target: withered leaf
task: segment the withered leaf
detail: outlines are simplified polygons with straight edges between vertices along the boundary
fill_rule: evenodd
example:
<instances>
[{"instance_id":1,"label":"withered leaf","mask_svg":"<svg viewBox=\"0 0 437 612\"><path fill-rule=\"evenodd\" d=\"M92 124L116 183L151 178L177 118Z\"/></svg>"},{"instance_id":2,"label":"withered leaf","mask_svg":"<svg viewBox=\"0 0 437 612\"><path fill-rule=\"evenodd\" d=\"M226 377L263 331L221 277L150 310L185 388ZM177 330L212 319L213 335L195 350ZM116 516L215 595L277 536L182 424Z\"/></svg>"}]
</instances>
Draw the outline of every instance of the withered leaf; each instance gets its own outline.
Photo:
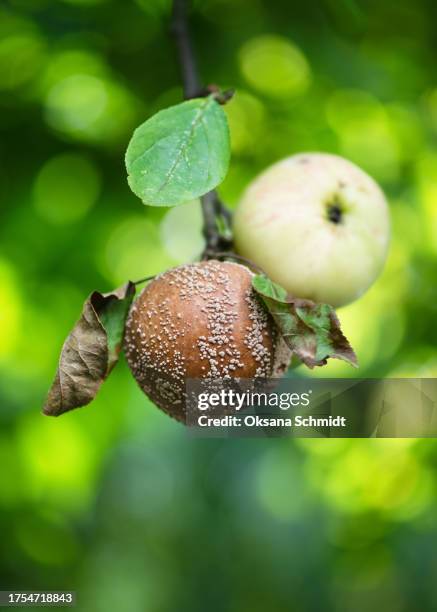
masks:
<instances>
[{"instance_id":1,"label":"withered leaf","mask_svg":"<svg viewBox=\"0 0 437 612\"><path fill-rule=\"evenodd\" d=\"M70 410L86 405L94 399L102 383L117 363L123 339L126 318L135 293L135 285L129 282L120 288L108 293L93 292L84 303L81 316L64 342L55 379L49 391L43 410L44 414L51 416L58 416Z\"/></svg>"},{"instance_id":2,"label":"withered leaf","mask_svg":"<svg viewBox=\"0 0 437 612\"><path fill-rule=\"evenodd\" d=\"M328 357L341 359L357 367L357 358L351 346L341 330L340 323L334 309L329 305L291 297L281 286L274 283L267 277L263 275L256 275L252 280L252 285L272 316L285 342L297 357L309 367L320 366L327 364Z\"/></svg>"}]
</instances>

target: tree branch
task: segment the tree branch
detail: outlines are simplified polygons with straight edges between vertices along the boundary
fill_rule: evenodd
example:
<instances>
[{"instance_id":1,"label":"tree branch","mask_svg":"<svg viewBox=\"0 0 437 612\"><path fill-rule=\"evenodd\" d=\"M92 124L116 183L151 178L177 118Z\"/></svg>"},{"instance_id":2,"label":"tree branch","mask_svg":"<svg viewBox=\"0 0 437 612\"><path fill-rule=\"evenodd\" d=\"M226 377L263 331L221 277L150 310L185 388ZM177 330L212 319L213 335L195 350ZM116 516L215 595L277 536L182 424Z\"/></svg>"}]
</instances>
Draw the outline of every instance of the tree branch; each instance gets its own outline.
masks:
<instances>
[{"instance_id":1,"label":"tree branch","mask_svg":"<svg viewBox=\"0 0 437 612\"><path fill-rule=\"evenodd\" d=\"M187 0L174 0L171 26L171 30L176 44L179 60L183 84L184 96L187 99L201 95L200 88L201 90L200 81L198 74L197 65L192 46L187 21Z\"/></svg>"},{"instance_id":2,"label":"tree branch","mask_svg":"<svg viewBox=\"0 0 437 612\"><path fill-rule=\"evenodd\" d=\"M187 19L188 5L188 0L173 0L173 8L171 26L171 31L175 41L182 76L184 96L187 99L200 96L208 95L208 89L202 88L190 36ZM231 215L219 198L215 190L204 195L201 200L203 219L203 234L207 243L202 258L207 259L214 256L216 252L229 249L232 244L231 238L221 235L218 224L219 217L230 231Z\"/></svg>"}]
</instances>

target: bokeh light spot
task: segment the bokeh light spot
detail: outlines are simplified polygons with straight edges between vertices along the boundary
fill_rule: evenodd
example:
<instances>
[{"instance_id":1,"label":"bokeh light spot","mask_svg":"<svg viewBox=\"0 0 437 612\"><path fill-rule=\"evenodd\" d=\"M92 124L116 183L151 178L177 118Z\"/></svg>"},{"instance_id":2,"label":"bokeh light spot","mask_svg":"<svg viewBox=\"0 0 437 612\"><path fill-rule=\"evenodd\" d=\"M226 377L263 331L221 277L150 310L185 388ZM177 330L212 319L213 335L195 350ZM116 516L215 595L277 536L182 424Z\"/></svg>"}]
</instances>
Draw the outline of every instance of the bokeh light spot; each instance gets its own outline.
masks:
<instances>
[{"instance_id":1,"label":"bokeh light spot","mask_svg":"<svg viewBox=\"0 0 437 612\"><path fill-rule=\"evenodd\" d=\"M46 106L50 124L62 130L73 131L85 130L91 126L103 112L107 103L107 91L103 80L93 76L80 74L68 77L62 80L51 89L47 98Z\"/></svg>"},{"instance_id":2,"label":"bokeh light spot","mask_svg":"<svg viewBox=\"0 0 437 612\"><path fill-rule=\"evenodd\" d=\"M185 263L191 261L201 253L204 247L204 240L202 236L202 216L199 199L195 201L179 206L170 209L165 215L160 225L160 235L165 248L170 257L177 263Z\"/></svg>"},{"instance_id":3,"label":"bokeh light spot","mask_svg":"<svg viewBox=\"0 0 437 612\"><path fill-rule=\"evenodd\" d=\"M48 61L41 80L41 90L45 95L55 85L60 81L70 76L78 75L86 75L98 77L102 77L106 76L108 69L100 55L93 53L81 48L74 48L65 50L54 52Z\"/></svg>"},{"instance_id":4,"label":"bokeh light spot","mask_svg":"<svg viewBox=\"0 0 437 612\"><path fill-rule=\"evenodd\" d=\"M0 359L5 358L14 347L19 336L21 324L21 301L14 276L13 269L9 263L5 260L0 259Z\"/></svg>"},{"instance_id":5,"label":"bokeh light spot","mask_svg":"<svg viewBox=\"0 0 437 612\"><path fill-rule=\"evenodd\" d=\"M43 39L37 33L23 33L3 38L0 42L0 90L13 89L24 84L32 78L38 71L42 63L45 52L45 47Z\"/></svg>"},{"instance_id":6,"label":"bokeh light spot","mask_svg":"<svg viewBox=\"0 0 437 612\"><path fill-rule=\"evenodd\" d=\"M46 220L54 224L67 224L81 219L96 202L100 193L101 183L100 175L95 165L87 158L74 153L64 153L48 160L41 169L35 181L33 190L35 207L38 213Z\"/></svg>"},{"instance_id":7,"label":"bokeh light spot","mask_svg":"<svg viewBox=\"0 0 437 612\"><path fill-rule=\"evenodd\" d=\"M354 514L369 510L375 510L400 520L408 520L424 511L432 499L430 483L425 470L421 469L414 453L416 441L407 439L395 440L359 440L349 441L343 452L330 456L326 456L323 464L317 456L309 457L308 476L318 488L324 491L328 503L341 512ZM309 442L306 447L311 450Z\"/></svg>"},{"instance_id":8,"label":"bokeh light spot","mask_svg":"<svg viewBox=\"0 0 437 612\"><path fill-rule=\"evenodd\" d=\"M130 132L135 122L139 106L135 98L123 87L113 80L88 74L74 74L56 82L48 91L45 101L46 120L50 126L78 140L110 142L119 140Z\"/></svg>"},{"instance_id":9,"label":"bokeh light spot","mask_svg":"<svg viewBox=\"0 0 437 612\"><path fill-rule=\"evenodd\" d=\"M416 178L419 196L424 217L424 231L428 238L424 243L425 247L433 253L437 253L437 208L436 204L437 200L437 153L433 151L426 151L418 159L416 163Z\"/></svg>"},{"instance_id":10,"label":"bokeh light spot","mask_svg":"<svg viewBox=\"0 0 437 612\"><path fill-rule=\"evenodd\" d=\"M50 418L44 418L38 413L22 418L18 425L17 438L25 471L25 482L21 485L26 488L27 495L35 500L44 499L46 504L51 504L56 507L83 508L88 503L94 479L95 453L92 446L92 441L86 437L76 421L65 418L61 420Z\"/></svg>"},{"instance_id":11,"label":"bokeh light spot","mask_svg":"<svg viewBox=\"0 0 437 612\"><path fill-rule=\"evenodd\" d=\"M99 262L103 273L115 283L122 283L129 279L134 280L159 273L172 266L174 262L167 254L161 242L157 226L151 221L141 216L134 216L129 218L116 227L110 234Z\"/></svg>"},{"instance_id":12,"label":"bokeh light spot","mask_svg":"<svg viewBox=\"0 0 437 612\"><path fill-rule=\"evenodd\" d=\"M383 105L369 93L358 90L337 90L329 98L326 107L327 118L330 125L338 134L340 141L340 153L355 162L377 179L383 181L394 181L399 175L400 147L386 111Z\"/></svg>"},{"instance_id":13,"label":"bokeh light spot","mask_svg":"<svg viewBox=\"0 0 437 612\"><path fill-rule=\"evenodd\" d=\"M262 130L264 117L265 113L263 104L255 97L244 91L239 90L229 103L224 107L228 118L231 136L231 143L232 151L236 153L249 153L254 151L259 144L260 134Z\"/></svg>"},{"instance_id":14,"label":"bokeh light spot","mask_svg":"<svg viewBox=\"0 0 437 612\"><path fill-rule=\"evenodd\" d=\"M309 86L311 79L311 74L308 62L299 48L286 38L274 35L264 35L250 40L241 48L239 56L241 70L248 83L255 89L269 96L280 98L288 98L303 94Z\"/></svg>"}]
</instances>

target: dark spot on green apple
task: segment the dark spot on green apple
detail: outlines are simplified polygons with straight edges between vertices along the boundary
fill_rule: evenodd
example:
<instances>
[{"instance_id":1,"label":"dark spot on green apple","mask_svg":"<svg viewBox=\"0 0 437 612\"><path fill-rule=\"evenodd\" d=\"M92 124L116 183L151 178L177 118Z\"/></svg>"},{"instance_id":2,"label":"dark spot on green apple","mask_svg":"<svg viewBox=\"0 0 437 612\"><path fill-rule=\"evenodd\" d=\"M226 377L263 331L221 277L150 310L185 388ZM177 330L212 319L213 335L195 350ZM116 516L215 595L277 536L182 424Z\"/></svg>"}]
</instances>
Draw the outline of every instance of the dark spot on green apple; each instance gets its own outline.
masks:
<instances>
[{"instance_id":1,"label":"dark spot on green apple","mask_svg":"<svg viewBox=\"0 0 437 612\"><path fill-rule=\"evenodd\" d=\"M330 222L337 225L342 223L343 215L343 210L339 202L334 202L328 204L327 211L327 217Z\"/></svg>"}]
</instances>

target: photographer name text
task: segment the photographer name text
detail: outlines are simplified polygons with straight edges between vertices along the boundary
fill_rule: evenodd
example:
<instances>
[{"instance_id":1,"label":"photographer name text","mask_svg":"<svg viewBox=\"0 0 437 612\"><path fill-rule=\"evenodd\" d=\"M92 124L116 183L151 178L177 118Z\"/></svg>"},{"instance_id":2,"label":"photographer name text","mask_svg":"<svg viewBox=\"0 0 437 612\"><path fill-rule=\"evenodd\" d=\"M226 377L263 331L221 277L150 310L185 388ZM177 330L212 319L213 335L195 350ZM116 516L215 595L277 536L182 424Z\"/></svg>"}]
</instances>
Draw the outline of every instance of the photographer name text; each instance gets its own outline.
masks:
<instances>
[{"instance_id":1,"label":"photographer name text","mask_svg":"<svg viewBox=\"0 0 437 612\"><path fill-rule=\"evenodd\" d=\"M197 398L197 410L202 414L197 414L194 420L196 425L203 428L236 428L240 427L257 428L271 427L276 428L314 428L327 427L342 428L347 426L347 417L328 415L319 416L296 414L289 414L288 410L307 409L310 405L312 390L301 393L273 393L246 391L241 393L231 389L223 389L219 392L200 393ZM241 415L239 411L251 408L265 409L269 414L251 414ZM272 409L281 411L277 414L272 414Z\"/></svg>"}]
</instances>

